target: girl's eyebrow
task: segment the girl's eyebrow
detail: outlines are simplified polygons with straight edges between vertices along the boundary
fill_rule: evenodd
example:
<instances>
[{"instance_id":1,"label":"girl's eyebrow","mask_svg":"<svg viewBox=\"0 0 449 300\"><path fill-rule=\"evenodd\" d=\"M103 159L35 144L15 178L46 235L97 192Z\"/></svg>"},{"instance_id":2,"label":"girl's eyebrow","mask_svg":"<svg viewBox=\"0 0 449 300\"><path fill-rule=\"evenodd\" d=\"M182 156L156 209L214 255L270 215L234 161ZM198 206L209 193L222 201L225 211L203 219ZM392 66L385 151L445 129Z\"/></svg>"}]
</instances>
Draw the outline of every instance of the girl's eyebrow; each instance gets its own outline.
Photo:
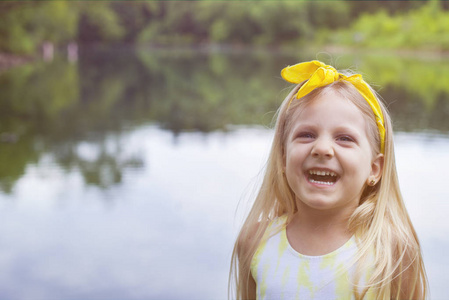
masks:
<instances>
[{"instance_id":1,"label":"girl's eyebrow","mask_svg":"<svg viewBox=\"0 0 449 300\"><path fill-rule=\"evenodd\" d=\"M294 131L295 130L299 128L302 129L314 129L318 126L316 125L305 123L298 122L298 123L293 126Z\"/></svg>"},{"instance_id":2,"label":"girl's eyebrow","mask_svg":"<svg viewBox=\"0 0 449 300\"><path fill-rule=\"evenodd\" d=\"M293 131L300 130L305 130L309 129L312 130L316 129L320 127L320 125L313 124L309 123L303 123L299 122L292 127ZM335 126L333 130L334 131L344 131L355 132L359 132L359 130L358 130L349 124L350 125L343 125Z\"/></svg>"},{"instance_id":3,"label":"girl's eyebrow","mask_svg":"<svg viewBox=\"0 0 449 300\"><path fill-rule=\"evenodd\" d=\"M353 133L355 134L359 134L359 130L350 126L340 125L342 126L337 126L335 129L335 131L339 132L340 131Z\"/></svg>"},{"instance_id":4,"label":"girl's eyebrow","mask_svg":"<svg viewBox=\"0 0 449 300\"><path fill-rule=\"evenodd\" d=\"M300 131L309 130L313 131L316 130L317 125L307 124L298 123L294 125L293 126L291 132L292 135L294 135L298 133Z\"/></svg>"},{"instance_id":5,"label":"girl's eyebrow","mask_svg":"<svg viewBox=\"0 0 449 300\"><path fill-rule=\"evenodd\" d=\"M357 141L362 137L364 133L359 131L358 129L353 128L345 126L338 126L340 127L336 127L334 132L339 135L344 135L346 134L350 136L356 140Z\"/></svg>"}]
</instances>

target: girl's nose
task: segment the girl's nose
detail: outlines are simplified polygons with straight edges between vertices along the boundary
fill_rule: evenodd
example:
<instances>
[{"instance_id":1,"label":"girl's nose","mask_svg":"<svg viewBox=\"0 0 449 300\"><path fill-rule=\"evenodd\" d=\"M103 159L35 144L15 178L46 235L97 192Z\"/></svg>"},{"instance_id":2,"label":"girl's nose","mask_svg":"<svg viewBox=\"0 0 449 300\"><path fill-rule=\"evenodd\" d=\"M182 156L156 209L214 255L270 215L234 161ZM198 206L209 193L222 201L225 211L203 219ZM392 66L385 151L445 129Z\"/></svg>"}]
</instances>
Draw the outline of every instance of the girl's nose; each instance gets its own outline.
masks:
<instances>
[{"instance_id":1,"label":"girl's nose","mask_svg":"<svg viewBox=\"0 0 449 300\"><path fill-rule=\"evenodd\" d=\"M334 151L332 142L328 139L324 138L318 138L315 142L311 152L312 156L317 158L321 157L328 158L332 158L334 155Z\"/></svg>"}]
</instances>

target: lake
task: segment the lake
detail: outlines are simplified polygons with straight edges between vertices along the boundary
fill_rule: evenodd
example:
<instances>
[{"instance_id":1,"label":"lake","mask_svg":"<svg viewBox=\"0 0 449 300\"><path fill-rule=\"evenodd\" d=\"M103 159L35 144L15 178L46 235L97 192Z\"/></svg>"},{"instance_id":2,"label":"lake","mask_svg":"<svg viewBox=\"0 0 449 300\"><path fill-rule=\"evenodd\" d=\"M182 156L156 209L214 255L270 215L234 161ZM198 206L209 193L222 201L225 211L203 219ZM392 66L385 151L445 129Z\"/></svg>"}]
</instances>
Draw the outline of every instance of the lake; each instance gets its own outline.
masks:
<instances>
[{"instance_id":1,"label":"lake","mask_svg":"<svg viewBox=\"0 0 449 300\"><path fill-rule=\"evenodd\" d=\"M317 58L342 68L353 68L365 75L386 101L394 119L396 156L401 188L409 212L421 241L431 289L431 299L444 299L449 260L445 254L449 251L448 192L444 176L436 175L449 166L449 87L441 78L449 78L449 60L440 58L422 59L407 57L364 55L286 54L261 51L233 51L229 52L181 50L81 49L78 61L70 62L61 54L50 62L39 61L0 73L0 299L227 299L227 280L233 243L260 177L272 138L271 121L274 113L290 87L280 77L279 72L286 65Z\"/></svg>"}]
</instances>

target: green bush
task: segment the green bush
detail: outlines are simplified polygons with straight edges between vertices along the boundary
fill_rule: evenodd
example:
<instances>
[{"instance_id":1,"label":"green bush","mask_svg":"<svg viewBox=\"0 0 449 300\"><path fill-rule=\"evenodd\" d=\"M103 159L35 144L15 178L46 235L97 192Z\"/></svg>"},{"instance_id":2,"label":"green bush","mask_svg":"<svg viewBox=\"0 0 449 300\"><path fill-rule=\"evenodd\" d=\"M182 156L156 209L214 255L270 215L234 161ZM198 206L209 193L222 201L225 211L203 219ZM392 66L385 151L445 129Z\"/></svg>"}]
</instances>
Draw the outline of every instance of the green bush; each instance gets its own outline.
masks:
<instances>
[{"instance_id":1,"label":"green bush","mask_svg":"<svg viewBox=\"0 0 449 300\"><path fill-rule=\"evenodd\" d=\"M334 36L328 39L331 43L349 46L358 46L370 48L385 49L383 48L394 49L449 50L449 12L440 9L437 2L432 1L419 8L403 14L399 14L391 15L385 11L381 10L373 14L364 14L353 23L349 29L341 30Z\"/></svg>"}]
</instances>

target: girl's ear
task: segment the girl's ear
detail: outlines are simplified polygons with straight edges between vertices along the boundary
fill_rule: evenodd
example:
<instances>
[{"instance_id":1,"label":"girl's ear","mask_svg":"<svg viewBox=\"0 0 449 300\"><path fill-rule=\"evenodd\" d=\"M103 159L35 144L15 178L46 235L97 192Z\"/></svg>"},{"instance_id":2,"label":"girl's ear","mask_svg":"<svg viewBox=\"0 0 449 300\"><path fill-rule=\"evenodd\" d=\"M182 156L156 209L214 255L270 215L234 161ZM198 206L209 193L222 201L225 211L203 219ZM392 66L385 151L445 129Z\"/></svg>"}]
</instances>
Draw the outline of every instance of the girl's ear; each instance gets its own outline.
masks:
<instances>
[{"instance_id":1,"label":"girl's ear","mask_svg":"<svg viewBox=\"0 0 449 300\"><path fill-rule=\"evenodd\" d=\"M384 155L382 154L378 154L373 161L371 167L371 171L370 175L368 179L368 184L371 185L375 185L380 179L382 175L382 173L384 162Z\"/></svg>"}]
</instances>

